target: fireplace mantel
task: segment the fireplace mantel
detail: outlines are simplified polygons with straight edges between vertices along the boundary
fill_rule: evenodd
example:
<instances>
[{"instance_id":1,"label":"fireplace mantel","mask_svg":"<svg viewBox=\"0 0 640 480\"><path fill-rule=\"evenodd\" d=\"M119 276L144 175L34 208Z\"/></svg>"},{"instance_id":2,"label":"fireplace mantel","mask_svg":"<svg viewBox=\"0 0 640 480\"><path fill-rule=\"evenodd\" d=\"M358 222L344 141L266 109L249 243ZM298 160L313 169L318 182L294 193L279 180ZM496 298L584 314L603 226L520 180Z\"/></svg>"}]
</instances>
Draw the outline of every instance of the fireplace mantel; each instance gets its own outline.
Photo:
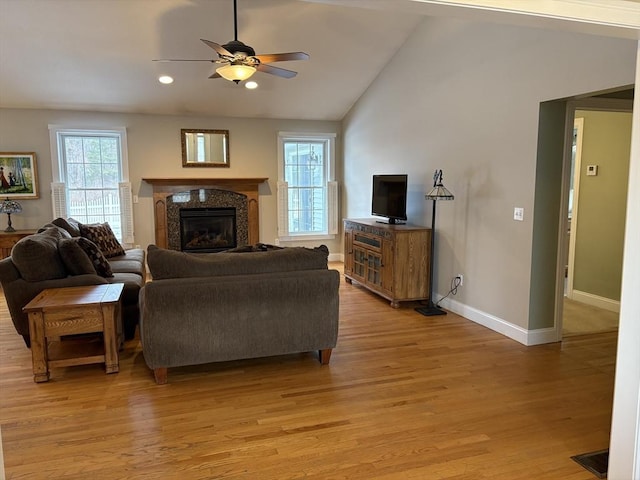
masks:
<instances>
[{"instance_id":1,"label":"fireplace mantel","mask_svg":"<svg viewBox=\"0 0 640 480\"><path fill-rule=\"evenodd\" d=\"M259 243L259 224L258 195L259 185L269 178L143 178L142 180L152 185L153 189L155 225L155 239L156 245L162 248L168 248L167 213L167 198L177 193L205 188L232 191L246 196L247 202L249 232L248 236L249 244Z\"/></svg>"},{"instance_id":2,"label":"fireplace mantel","mask_svg":"<svg viewBox=\"0 0 640 480\"><path fill-rule=\"evenodd\" d=\"M191 188L205 188L203 187L224 189L234 191L246 190L248 189L257 191L260 184L268 180L268 178L179 178L174 177L170 178L143 178L142 180L152 185L154 192L171 190L173 192L179 192Z\"/></svg>"}]
</instances>

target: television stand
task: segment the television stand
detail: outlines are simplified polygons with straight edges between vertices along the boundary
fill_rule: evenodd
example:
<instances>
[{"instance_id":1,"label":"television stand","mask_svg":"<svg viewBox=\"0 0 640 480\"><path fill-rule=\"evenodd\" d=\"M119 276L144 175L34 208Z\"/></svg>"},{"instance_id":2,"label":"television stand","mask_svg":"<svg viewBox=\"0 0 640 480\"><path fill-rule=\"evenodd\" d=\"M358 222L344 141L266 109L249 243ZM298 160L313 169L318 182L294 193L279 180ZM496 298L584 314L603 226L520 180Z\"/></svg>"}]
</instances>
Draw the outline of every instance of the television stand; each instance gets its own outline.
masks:
<instances>
[{"instance_id":1,"label":"television stand","mask_svg":"<svg viewBox=\"0 0 640 480\"><path fill-rule=\"evenodd\" d=\"M425 227L405 224L391 224L373 219L345 219L344 224L345 243L344 260L344 275L348 283L355 282L388 300L393 308L398 308L401 301L427 300L429 296L429 266L431 229Z\"/></svg>"}]
</instances>

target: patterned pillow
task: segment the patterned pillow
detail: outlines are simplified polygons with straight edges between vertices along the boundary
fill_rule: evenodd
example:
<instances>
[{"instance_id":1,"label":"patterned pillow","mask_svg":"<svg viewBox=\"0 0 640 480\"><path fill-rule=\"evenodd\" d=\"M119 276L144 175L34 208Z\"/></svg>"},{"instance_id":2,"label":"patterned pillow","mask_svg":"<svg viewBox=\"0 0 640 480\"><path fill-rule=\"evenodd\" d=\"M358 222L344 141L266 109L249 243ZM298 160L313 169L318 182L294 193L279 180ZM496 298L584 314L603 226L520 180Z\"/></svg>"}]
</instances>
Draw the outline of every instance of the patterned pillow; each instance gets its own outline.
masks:
<instances>
[{"instance_id":1,"label":"patterned pillow","mask_svg":"<svg viewBox=\"0 0 640 480\"><path fill-rule=\"evenodd\" d=\"M108 258L124 255L125 251L115 236L108 223L104 223L102 224L93 224L89 225L81 224L79 225L80 235L96 244L105 257Z\"/></svg>"},{"instance_id":2,"label":"patterned pillow","mask_svg":"<svg viewBox=\"0 0 640 480\"><path fill-rule=\"evenodd\" d=\"M75 240L88 256L97 274L103 277L113 277L113 273L110 264L97 245L90 240L84 237L77 237Z\"/></svg>"}]
</instances>

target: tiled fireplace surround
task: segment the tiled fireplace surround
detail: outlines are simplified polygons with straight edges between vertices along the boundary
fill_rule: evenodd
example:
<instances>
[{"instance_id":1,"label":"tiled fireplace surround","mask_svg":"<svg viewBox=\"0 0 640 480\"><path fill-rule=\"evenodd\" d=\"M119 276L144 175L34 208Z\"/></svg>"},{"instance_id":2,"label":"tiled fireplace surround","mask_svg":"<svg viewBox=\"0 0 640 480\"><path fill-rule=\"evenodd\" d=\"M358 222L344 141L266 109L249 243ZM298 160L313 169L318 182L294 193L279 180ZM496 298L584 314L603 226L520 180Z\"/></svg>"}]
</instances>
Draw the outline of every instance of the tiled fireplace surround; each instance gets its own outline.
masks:
<instances>
[{"instance_id":1,"label":"tiled fireplace surround","mask_svg":"<svg viewBox=\"0 0 640 480\"><path fill-rule=\"evenodd\" d=\"M153 186L154 211L155 223L155 242L158 247L176 250L180 250L180 225L179 214L180 208L209 208L232 207L236 208L237 240L238 246L256 244L259 240L258 187L268 178L146 178L142 179Z\"/></svg>"}]
</instances>

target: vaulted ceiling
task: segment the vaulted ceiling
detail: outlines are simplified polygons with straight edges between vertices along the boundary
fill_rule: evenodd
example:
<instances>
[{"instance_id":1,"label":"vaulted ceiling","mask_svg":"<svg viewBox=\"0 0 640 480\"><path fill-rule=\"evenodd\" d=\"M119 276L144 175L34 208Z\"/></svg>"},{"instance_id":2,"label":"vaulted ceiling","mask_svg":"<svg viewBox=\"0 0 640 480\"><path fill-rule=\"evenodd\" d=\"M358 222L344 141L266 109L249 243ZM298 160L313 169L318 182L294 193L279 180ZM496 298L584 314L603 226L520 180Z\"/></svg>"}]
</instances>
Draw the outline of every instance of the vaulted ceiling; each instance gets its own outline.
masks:
<instances>
[{"instance_id":1,"label":"vaulted ceiling","mask_svg":"<svg viewBox=\"0 0 640 480\"><path fill-rule=\"evenodd\" d=\"M640 23L640 8L635 0L591 1L591 5L603 6L607 11L578 10L588 17L600 16L607 21L567 22L563 14L541 14L532 0L519 0L520 11L514 12L506 0L447 1L435 0L238 0L238 38L255 49L257 54L302 51L310 54L310 61L278 62L277 66L298 71L294 79L284 79L258 72L253 76L260 86L253 91L222 79L208 79L217 65L207 62L158 63L151 60L161 58L217 59L215 52L201 42L201 37L222 44L234 39L233 0L0 0L0 108L44 108L165 114L339 120L367 88L426 15L454 16L548 28L559 28L633 38ZM571 8L587 2L583 0L557 0L568 8L569 15L578 16ZM176 80L170 86L158 83L159 74L168 74Z\"/></svg>"}]
</instances>

